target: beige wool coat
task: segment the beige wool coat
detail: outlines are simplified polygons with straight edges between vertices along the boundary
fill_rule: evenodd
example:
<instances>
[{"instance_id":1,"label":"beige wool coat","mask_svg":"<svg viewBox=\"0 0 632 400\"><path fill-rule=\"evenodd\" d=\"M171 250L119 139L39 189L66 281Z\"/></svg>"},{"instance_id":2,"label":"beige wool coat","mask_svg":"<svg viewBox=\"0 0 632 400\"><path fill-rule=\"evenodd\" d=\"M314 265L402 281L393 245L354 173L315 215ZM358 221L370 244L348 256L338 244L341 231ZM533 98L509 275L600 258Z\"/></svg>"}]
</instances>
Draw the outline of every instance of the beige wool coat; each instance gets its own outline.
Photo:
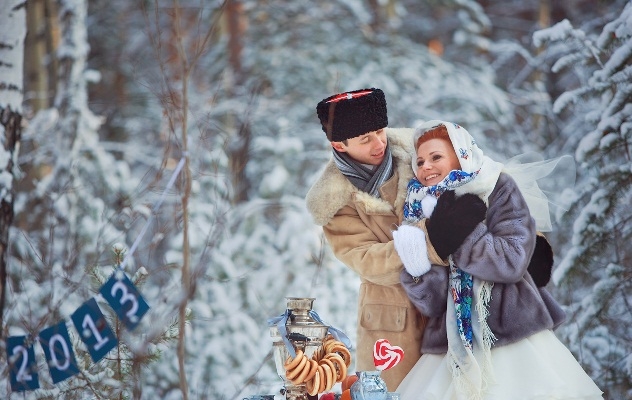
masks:
<instances>
[{"instance_id":1,"label":"beige wool coat","mask_svg":"<svg viewBox=\"0 0 632 400\"><path fill-rule=\"evenodd\" d=\"M402 361L394 367L381 373L390 391L395 391L399 384L420 357L421 340L426 321L411 303L400 283L400 275L403 265L394 247L392 231L397 229L403 218L403 209L409 180L413 177L411 162L413 129L385 128L393 160L394 175L379 188L381 197L377 198L356 188L339 170L332 159L326 166L323 172L306 196L307 207L312 215L315 223L323 227L324 234L336 257L361 277L358 302L357 341L354 354L356 371L375 370L373 359L373 346L376 340L386 338L393 345L402 347L405 355Z\"/></svg>"}]
</instances>

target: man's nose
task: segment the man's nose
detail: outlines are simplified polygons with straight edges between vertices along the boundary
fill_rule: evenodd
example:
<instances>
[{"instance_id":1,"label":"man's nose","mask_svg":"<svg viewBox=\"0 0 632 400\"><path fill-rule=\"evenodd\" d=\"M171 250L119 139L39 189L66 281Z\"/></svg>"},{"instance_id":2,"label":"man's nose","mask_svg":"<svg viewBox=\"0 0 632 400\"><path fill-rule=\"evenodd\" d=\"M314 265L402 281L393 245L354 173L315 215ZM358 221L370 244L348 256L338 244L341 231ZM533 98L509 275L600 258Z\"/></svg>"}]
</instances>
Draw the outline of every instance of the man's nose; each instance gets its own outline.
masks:
<instances>
[{"instance_id":1,"label":"man's nose","mask_svg":"<svg viewBox=\"0 0 632 400\"><path fill-rule=\"evenodd\" d=\"M370 139L373 145L373 147L380 147L384 145L384 144L377 135L372 135Z\"/></svg>"}]
</instances>

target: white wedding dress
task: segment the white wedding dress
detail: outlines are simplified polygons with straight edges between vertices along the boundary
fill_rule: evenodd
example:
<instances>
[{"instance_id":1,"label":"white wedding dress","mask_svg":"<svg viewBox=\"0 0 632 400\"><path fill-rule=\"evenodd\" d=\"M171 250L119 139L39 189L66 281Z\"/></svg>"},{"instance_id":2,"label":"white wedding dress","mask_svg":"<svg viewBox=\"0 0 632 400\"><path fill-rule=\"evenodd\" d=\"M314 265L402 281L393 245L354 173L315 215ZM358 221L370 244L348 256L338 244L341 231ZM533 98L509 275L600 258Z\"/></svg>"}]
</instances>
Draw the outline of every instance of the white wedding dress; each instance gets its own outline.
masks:
<instances>
[{"instance_id":1,"label":"white wedding dress","mask_svg":"<svg viewBox=\"0 0 632 400\"><path fill-rule=\"evenodd\" d=\"M603 400L602 392L585 372L569 350L562 344L552 331L545 330L510 345L492 348L491 352L493 368L493 377L481 400ZM457 394L445 354L424 354L397 388L401 400L468 400L477 398L464 394Z\"/></svg>"}]
</instances>

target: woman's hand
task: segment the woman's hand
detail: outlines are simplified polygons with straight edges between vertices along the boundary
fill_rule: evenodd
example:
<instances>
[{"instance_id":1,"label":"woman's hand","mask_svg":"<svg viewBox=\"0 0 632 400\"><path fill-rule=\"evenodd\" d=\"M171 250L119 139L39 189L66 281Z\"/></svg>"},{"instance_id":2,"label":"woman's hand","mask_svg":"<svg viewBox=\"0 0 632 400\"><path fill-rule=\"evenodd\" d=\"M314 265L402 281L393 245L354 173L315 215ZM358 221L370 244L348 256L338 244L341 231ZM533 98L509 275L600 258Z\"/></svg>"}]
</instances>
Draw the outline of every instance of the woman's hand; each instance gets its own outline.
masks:
<instances>
[{"instance_id":1,"label":"woman's hand","mask_svg":"<svg viewBox=\"0 0 632 400\"><path fill-rule=\"evenodd\" d=\"M426 227L430 241L438 255L443 259L445 259L459 248L466 238L485 217L487 210L485 203L477 196L473 194L464 194L463 196L456 198L454 191L446 191L439 198L430 218L426 221Z\"/></svg>"},{"instance_id":2,"label":"woman's hand","mask_svg":"<svg viewBox=\"0 0 632 400\"><path fill-rule=\"evenodd\" d=\"M407 272L414 277L418 277L424 274L430 270L431 266L427 253L425 234L421 228L409 225L403 225L393 232L394 246Z\"/></svg>"}]
</instances>

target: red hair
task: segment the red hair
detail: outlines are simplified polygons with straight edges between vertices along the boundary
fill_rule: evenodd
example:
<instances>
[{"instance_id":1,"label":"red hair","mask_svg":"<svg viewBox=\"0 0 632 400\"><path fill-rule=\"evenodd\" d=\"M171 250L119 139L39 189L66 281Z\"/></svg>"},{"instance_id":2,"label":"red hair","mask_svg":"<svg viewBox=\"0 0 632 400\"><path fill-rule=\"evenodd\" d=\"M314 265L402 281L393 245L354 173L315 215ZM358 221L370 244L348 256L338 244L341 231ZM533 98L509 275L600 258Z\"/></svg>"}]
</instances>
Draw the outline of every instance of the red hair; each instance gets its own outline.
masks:
<instances>
[{"instance_id":1,"label":"red hair","mask_svg":"<svg viewBox=\"0 0 632 400\"><path fill-rule=\"evenodd\" d=\"M416 152L421 144L432 139L441 139L445 140L452 145L446 126L444 125L439 125L434 127L429 130L425 131L417 140L415 144L415 150Z\"/></svg>"}]
</instances>

